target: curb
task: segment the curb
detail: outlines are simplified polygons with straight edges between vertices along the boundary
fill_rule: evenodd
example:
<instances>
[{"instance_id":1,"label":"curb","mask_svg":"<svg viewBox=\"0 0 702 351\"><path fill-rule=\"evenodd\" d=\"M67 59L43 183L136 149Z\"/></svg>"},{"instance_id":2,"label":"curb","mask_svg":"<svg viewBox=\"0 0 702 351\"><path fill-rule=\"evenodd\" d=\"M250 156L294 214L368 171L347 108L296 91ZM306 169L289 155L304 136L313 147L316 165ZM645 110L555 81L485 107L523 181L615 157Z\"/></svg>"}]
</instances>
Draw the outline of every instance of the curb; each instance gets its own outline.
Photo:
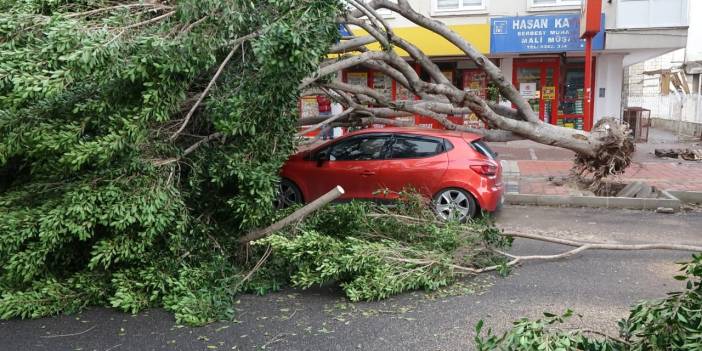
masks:
<instances>
[{"instance_id":1,"label":"curb","mask_svg":"<svg viewBox=\"0 0 702 351\"><path fill-rule=\"evenodd\" d=\"M663 198L651 199L647 199L616 197L579 196L561 195L542 195L520 194L505 194L505 202L514 205L562 206L567 207L613 208L618 209L651 210L655 210L660 207L671 208L678 211L681 207L682 201L669 192L665 191L661 191ZM702 198L702 193L697 194Z\"/></svg>"},{"instance_id":2,"label":"curb","mask_svg":"<svg viewBox=\"0 0 702 351\"><path fill-rule=\"evenodd\" d=\"M691 203L702 204L702 192L696 191L668 191L671 195L679 199L684 203Z\"/></svg>"}]
</instances>

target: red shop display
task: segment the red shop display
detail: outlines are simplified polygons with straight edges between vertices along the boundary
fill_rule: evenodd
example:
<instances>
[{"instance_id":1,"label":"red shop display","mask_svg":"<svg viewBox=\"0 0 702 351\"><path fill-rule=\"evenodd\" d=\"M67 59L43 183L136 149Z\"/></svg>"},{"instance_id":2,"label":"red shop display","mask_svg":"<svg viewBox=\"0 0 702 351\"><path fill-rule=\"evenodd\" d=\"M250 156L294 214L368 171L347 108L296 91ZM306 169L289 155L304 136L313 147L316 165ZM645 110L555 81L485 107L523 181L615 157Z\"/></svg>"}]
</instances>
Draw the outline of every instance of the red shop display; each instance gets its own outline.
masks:
<instances>
[{"instance_id":1,"label":"red shop display","mask_svg":"<svg viewBox=\"0 0 702 351\"><path fill-rule=\"evenodd\" d=\"M331 115L331 103L332 103L330 99L323 95L319 95L315 97L318 105L318 113L321 115Z\"/></svg>"},{"instance_id":2,"label":"red shop display","mask_svg":"<svg viewBox=\"0 0 702 351\"><path fill-rule=\"evenodd\" d=\"M533 110L544 122L569 128L589 130L583 104L585 80L584 62L580 59L569 58L567 61L554 57L540 58L515 59L513 67L513 85L528 102ZM594 82L594 68L591 78Z\"/></svg>"},{"instance_id":3,"label":"red shop display","mask_svg":"<svg viewBox=\"0 0 702 351\"><path fill-rule=\"evenodd\" d=\"M463 71L463 84L462 89L465 91L470 91L474 93L478 96L484 99L487 99L487 93L488 79L487 75L484 71L477 69L472 69ZM465 124L470 127L477 128L485 128L485 124L473 113L471 113L465 117Z\"/></svg>"}]
</instances>

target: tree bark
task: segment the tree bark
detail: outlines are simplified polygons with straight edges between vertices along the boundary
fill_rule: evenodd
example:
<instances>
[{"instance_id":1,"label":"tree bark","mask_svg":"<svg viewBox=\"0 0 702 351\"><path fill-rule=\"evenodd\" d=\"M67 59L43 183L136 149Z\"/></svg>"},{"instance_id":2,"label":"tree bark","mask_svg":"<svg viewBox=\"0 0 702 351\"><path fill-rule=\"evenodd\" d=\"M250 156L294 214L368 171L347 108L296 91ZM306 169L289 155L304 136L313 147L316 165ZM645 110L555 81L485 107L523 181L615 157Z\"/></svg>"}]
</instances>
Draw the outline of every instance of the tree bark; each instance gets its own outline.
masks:
<instances>
[{"instance_id":1,"label":"tree bark","mask_svg":"<svg viewBox=\"0 0 702 351\"><path fill-rule=\"evenodd\" d=\"M303 219L309 215L333 201L345 193L344 189L339 185L325 194L279 221L263 229L255 230L240 238L239 243L247 243L261 239L295 222Z\"/></svg>"}]
</instances>

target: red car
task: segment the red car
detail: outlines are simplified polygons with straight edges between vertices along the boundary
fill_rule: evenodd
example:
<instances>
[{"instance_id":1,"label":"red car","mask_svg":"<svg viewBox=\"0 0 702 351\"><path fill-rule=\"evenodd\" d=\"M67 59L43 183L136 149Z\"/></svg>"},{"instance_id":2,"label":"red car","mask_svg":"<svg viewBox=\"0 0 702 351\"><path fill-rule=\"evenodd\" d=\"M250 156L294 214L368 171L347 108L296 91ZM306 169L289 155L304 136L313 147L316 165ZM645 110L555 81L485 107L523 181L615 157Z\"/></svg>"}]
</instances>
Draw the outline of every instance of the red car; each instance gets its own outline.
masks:
<instances>
[{"instance_id":1,"label":"red car","mask_svg":"<svg viewBox=\"0 0 702 351\"><path fill-rule=\"evenodd\" d=\"M478 135L441 130L398 128L366 129L352 133L312 149L294 154L281 169L281 189L278 205L282 207L295 203L312 201L338 185L346 190L341 199L360 199L385 200L397 196L396 192L411 187L432 200L439 218L464 221L474 216L480 211L492 212L502 203L503 185L501 179L502 169L494 154Z\"/></svg>"}]
</instances>

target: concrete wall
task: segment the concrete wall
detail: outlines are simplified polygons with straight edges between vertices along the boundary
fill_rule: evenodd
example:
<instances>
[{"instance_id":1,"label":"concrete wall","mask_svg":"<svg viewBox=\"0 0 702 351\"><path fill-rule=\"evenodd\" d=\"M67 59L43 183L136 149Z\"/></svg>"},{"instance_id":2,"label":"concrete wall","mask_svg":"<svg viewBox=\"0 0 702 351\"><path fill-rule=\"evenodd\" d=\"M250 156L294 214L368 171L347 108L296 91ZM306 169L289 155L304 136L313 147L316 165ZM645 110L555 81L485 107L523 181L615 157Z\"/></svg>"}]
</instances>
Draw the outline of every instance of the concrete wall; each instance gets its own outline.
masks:
<instances>
[{"instance_id":1,"label":"concrete wall","mask_svg":"<svg viewBox=\"0 0 702 351\"><path fill-rule=\"evenodd\" d=\"M489 23L490 17L507 16L521 16L543 14L565 13L580 12L580 6L535 7L531 6L531 0L486 0L486 8L482 10L448 13L447 12L441 13L433 10L433 0L408 0L412 7L418 12L441 21L448 25ZM390 17L390 25L401 27L413 26L414 24L404 19ZM608 4L608 0L603 0L603 11L608 19L611 13L607 13L613 6ZM610 16L614 17L613 12Z\"/></svg>"},{"instance_id":2,"label":"concrete wall","mask_svg":"<svg viewBox=\"0 0 702 351\"><path fill-rule=\"evenodd\" d=\"M681 135L692 137L702 137L702 124L699 123L683 122L675 120L662 119L658 118L652 118L651 123L652 127L659 129L667 130L676 134Z\"/></svg>"},{"instance_id":3,"label":"concrete wall","mask_svg":"<svg viewBox=\"0 0 702 351\"><path fill-rule=\"evenodd\" d=\"M682 95L672 93L667 96L658 95L652 96L629 96L627 100L627 105L631 107L642 107L651 110L651 117L659 119L678 123L681 122L689 124L687 127L683 128L684 134L689 134L691 130L702 128L702 97L700 94ZM698 127L688 127L695 124ZM669 125L661 122L660 125Z\"/></svg>"},{"instance_id":4,"label":"concrete wall","mask_svg":"<svg viewBox=\"0 0 702 351\"><path fill-rule=\"evenodd\" d=\"M633 2L621 3L617 0L602 0L602 12L606 15L605 29L630 28L659 28L664 27L687 26L689 21L683 16L679 13L688 7L688 2L693 3L695 7L700 7L701 0L654 0L643 2ZM580 5L545 7L538 7L532 6L532 0L486 0L486 9L471 11L457 12L451 13L434 11L433 6L434 0L408 0L415 10L427 16L433 17L449 24L459 24L482 23L491 16L520 16L566 12L580 12ZM647 21L626 21L627 17L631 18L632 10L634 15L645 16ZM411 22L397 19L394 24L401 26L412 26ZM621 7L625 10L619 21L617 16ZM664 18L670 18L666 23L655 22Z\"/></svg>"},{"instance_id":5,"label":"concrete wall","mask_svg":"<svg viewBox=\"0 0 702 351\"><path fill-rule=\"evenodd\" d=\"M621 104L623 79L623 63L624 55L610 54L597 57L596 78L595 87L594 110L595 122L603 117L619 117L621 114L622 102ZM604 89L604 96L601 96L601 89Z\"/></svg>"},{"instance_id":6,"label":"concrete wall","mask_svg":"<svg viewBox=\"0 0 702 351\"><path fill-rule=\"evenodd\" d=\"M700 22L700 18L702 18L702 1L698 0L692 0L690 6L690 14L691 18L695 18L696 20L691 20L688 34L691 40L688 40L686 61L702 61L702 22Z\"/></svg>"}]
</instances>

